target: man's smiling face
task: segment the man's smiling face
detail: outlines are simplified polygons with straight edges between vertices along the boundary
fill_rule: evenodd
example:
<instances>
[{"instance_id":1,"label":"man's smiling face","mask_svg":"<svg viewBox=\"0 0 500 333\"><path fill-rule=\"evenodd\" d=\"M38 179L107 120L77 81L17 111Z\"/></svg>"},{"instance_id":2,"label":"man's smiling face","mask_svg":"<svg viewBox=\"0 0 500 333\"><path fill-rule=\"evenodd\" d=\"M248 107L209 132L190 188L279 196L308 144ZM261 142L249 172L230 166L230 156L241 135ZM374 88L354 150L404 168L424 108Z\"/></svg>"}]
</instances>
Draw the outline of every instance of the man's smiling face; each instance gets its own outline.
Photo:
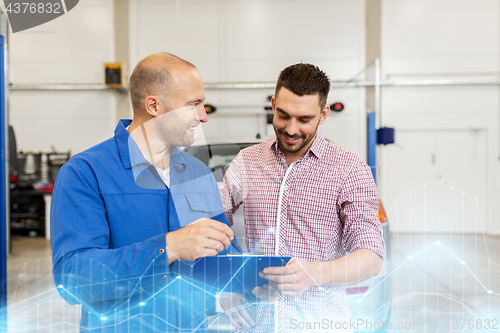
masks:
<instances>
[{"instance_id":1,"label":"man's smiling face","mask_svg":"<svg viewBox=\"0 0 500 333\"><path fill-rule=\"evenodd\" d=\"M272 98L272 103L274 116L273 121L273 126L277 137L279 148L284 152L287 157L293 155L299 157L304 155L312 144L316 135L318 126L325 121L329 111L329 106L319 107L319 94L299 96L284 87L279 90L277 95Z\"/></svg>"},{"instance_id":2,"label":"man's smiling face","mask_svg":"<svg viewBox=\"0 0 500 333\"><path fill-rule=\"evenodd\" d=\"M205 94L202 81L200 76L196 70L191 68L183 68L172 71L172 76L173 82L170 84L174 87L169 99L164 101L164 112L160 115L162 126L162 135L168 144L178 146L188 146L192 144L194 140L194 133L195 129L201 122L205 123L207 120L207 115L203 103L205 99Z\"/></svg>"}]
</instances>

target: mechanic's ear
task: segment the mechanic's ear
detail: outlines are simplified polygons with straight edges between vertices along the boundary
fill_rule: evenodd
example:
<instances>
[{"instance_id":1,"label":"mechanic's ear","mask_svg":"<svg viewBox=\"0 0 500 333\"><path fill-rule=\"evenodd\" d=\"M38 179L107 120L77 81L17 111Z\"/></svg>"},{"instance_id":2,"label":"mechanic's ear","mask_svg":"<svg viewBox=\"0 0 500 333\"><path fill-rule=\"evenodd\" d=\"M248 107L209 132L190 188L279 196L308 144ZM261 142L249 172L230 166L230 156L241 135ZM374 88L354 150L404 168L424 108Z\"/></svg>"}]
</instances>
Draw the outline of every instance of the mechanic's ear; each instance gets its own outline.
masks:
<instances>
[{"instance_id":1,"label":"mechanic's ear","mask_svg":"<svg viewBox=\"0 0 500 333\"><path fill-rule=\"evenodd\" d=\"M148 114L153 117L157 117L160 113L159 107L160 101L158 97L153 95L151 95L146 97L144 103L145 109Z\"/></svg>"}]
</instances>

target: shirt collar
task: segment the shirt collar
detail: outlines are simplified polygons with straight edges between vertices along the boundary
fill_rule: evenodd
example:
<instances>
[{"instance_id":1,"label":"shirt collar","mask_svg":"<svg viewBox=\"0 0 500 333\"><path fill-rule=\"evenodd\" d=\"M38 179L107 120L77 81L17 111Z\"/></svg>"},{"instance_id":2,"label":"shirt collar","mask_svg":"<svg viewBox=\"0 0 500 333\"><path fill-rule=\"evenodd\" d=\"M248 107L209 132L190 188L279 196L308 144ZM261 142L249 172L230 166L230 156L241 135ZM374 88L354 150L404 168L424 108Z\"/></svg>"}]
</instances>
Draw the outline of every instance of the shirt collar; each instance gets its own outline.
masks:
<instances>
[{"instance_id":1,"label":"shirt collar","mask_svg":"<svg viewBox=\"0 0 500 333\"><path fill-rule=\"evenodd\" d=\"M126 128L131 124L132 120L128 119L121 119L115 130L115 141L117 142L118 148L124 167L127 169L143 164L150 165L150 162L145 159L142 153L137 145L130 135ZM175 146L170 147L171 164L177 172L184 172L187 166L179 148Z\"/></svg>"},{"instance_id":2,"label":"shirt collar","mask_svg":"<svg viewBox=\"0 0 500 333\"><path fill-rule=\"evenodd\" d=\"M320 158L322 157L326 148L328 144L328 142L323 138L319 132L318 131L315 139L309 150L309 151L317 157Z\"/></svg>"},{"instance_id":3,"label":"shirt collar","mask_svg":"<svg viewBox=\"0 0 500 333\"><path fill-rule=\"evenodd\" d=\"M129 138L130 136L126 128L131 124L132 120L128 119L121 119L118 124L114 132L115 136L115 140L117 144L119 153L123 164L126 169L131 169L131 162L129 150Z\"/></svg>"},{"instance_id":4,"label":"shirt collar","mask_svg":"<svg viewBox=\"0 0 500 333\"><path fill-rule=\"evenodd\" d=\"M318 131L317 135L309 149L304 156L308 156L310 153L318 158L321 158L324 153L325 150L328 143L321 135ZM279 154L283 154L283 153L278 147L278 143L276 135L271 141L271 148L273 152L277 155Z\"/></svg>"}]
</instances>

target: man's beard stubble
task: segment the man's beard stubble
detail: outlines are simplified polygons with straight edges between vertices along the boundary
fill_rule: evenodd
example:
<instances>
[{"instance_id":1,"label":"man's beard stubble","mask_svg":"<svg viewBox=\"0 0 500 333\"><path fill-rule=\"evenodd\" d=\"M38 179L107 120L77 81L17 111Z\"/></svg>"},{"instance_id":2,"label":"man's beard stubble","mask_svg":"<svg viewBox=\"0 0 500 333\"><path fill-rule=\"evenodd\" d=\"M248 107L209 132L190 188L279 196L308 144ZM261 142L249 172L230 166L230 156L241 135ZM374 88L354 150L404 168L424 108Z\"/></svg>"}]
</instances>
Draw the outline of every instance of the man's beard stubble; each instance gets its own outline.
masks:
<instances>
[{"instance_id":1,"label":"man's beard stubble","mask_svg":"<svg viewBox=\"0 0 500 333\"><path fill-rule=\"evenodd\" d=\"M292 150L286 149L285 150L285 145L289 145L285 142L283 142L282 137L288 135L282 130L277 130L275 126L273 125L276 135L278 143L279 148L284 152L293 153L295 153L301 150L311 142L316 136L318 127L319 127L319 121L317 125L316 124L316 129L312 135L307 140L307 136L303 135L298 137L296 136L292 138L300 138L304 139L303 143L297 148Z\"/></svg>"}]
</instances>

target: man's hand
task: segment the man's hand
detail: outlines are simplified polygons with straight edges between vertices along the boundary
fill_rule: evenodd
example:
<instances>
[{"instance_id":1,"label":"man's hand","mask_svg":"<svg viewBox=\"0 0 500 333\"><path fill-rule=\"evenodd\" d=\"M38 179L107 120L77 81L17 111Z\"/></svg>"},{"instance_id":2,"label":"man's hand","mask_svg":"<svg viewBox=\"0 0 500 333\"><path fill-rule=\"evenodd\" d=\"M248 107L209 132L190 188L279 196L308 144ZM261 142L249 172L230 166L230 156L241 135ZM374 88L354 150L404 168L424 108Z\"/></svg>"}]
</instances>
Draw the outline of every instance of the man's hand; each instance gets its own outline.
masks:
<instances>
[{"instance_id":1,"label":"man's hand","mask_svg":"<svg viewBox=\"0 0 500 333\"><path fill-rule=\"evenodd\" d=\"M321 262L309 262L302 259L292 258L285 267L268 267L258 274L259 276L270 281L271 286L278 290L283 296L300 297L311 287L321 285L317 278Z\"/></svg>"},{"instance_id":2,"label":"man's hand","mask_svg":"<svg viewBox=\"0 0 500 333\"><path fill-rule=\"evenodd\" d=\"M253 289L252 292L255 296L259 298L262 302L271 304L275 302L278 298L280 294L278 290L273 287L269 284L264 284L262 287L258 286Z\"/></svg>"},{"instance_id":3,"label":"man's hand","mask_svg":"<svg viewBox=\"0 0 500 333\"><path fill-rule=\"evenodd\" d=\"M220 303L228 319L236 328L240 329L242 324L246 328L250 328L256 324L245 308L248 304L243 298L242 294L234 293L220 293ZM235 320L236 317L240 324Z\"/></svg>"},{"instance_id":4,"label":"man's hand","mask_svg":"<svg viewBox=\"0 0 500 333\"><path fill-rule=\"evenodd\" d=\"M166 240L169 264L176 260L181 260L192 261L202 257L217 255L217 254L230 246L231 240L235 237L230 227L223 223L207 218L202 218L176 231L167 233Z\"/></svg>"}]
</instances>

